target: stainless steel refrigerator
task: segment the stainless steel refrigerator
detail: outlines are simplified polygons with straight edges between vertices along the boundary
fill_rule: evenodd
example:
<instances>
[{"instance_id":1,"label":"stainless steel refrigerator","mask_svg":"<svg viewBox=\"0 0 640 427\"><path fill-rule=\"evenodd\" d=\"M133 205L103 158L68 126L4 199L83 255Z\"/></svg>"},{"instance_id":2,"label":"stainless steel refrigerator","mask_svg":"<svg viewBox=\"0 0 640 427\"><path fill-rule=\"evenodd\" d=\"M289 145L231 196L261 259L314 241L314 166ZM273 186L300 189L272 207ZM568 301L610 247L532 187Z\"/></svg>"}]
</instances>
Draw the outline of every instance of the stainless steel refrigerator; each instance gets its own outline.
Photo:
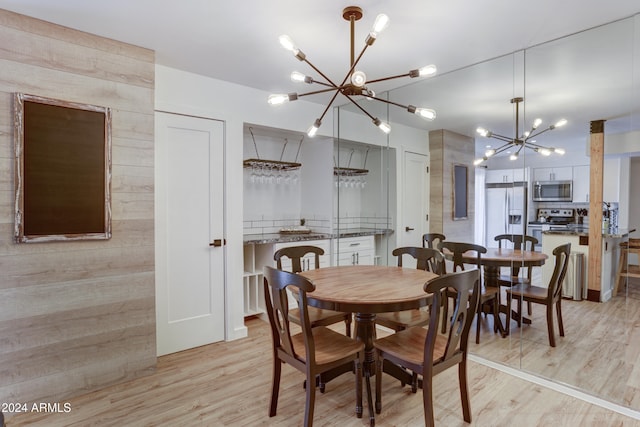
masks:
<instances>
[{"instance_id":1,"label":"stainless steel refrigerator","mask_svg":"<svg viewBox=\"0 0 640 427\"><path fill-rule=\"evenodd\" d=\"M501 234L517 234L522 235L525 229L527 206L527 192L526 183L521 182L511 183L487 184L485 194L485 247L498 247L498 243L494 239L495 236Z\"/></svg>"}]
</instances>

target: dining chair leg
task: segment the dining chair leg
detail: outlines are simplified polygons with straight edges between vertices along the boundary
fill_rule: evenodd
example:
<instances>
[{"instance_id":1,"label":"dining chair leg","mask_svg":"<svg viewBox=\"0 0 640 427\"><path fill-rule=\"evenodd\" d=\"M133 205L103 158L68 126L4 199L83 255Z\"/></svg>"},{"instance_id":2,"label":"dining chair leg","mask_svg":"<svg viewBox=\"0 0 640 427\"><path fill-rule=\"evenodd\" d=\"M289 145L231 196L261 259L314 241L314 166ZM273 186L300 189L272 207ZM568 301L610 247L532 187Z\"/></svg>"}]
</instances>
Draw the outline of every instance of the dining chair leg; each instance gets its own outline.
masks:
<instances>
[{"instance_id":1,"label":"dining chair leg","mask_svg":"<svg viewBox=\"0 0 640 427\"><path fill-rule=\"evenodd\" d=\"M461 396L461 400L464 420L468 423L471 423L471 412L469 394L467 378L466 359L459 363L458 367L459 373L459 384Z\"/></svg>"},{"instance_id":2,"label":"dining chair leg","mask_svg":"<svg viewBox=\"0 0 640 427\"><path fill-rule=\"evenodd\" d=\"M510 334L511 315L512 309L512 302L513 298L512 294L508 293L507 294L506 296L507 300L507 311L506 318L505 331L506 335Z\"/></svg>"},{"instance_id":3,"label":"dining chair leg","mask_svg":"<svg viewBox=\"0 0 640 427\"><path fill-rule=\"evenodd\" d=\"M426 372L426 370L423 374L423 404L425 424L426 427L431 427L435 426L435 420L433 408L433 401L432 372Z\"/></svg>"},{"instance_id":4,"label":"dining chair leg","mask_svg":"<svg viewBox=\"0 0 640 427\"><path fill-rule=\"evenodd\" d=\"M306 399L305 406L304 427L311 427L313 423L314 410L315 402L315 395L316 387L309 386L311 387L306 387Z\"/></svg>"},{"instance_id":5,"label":"dining chair leg","mask_svg":"<svg viewBox=\"0 0 640 427\"><path fill-rule=\"evenodd\" d=\"M475 339L476 344L479 344L480 326L481 321L482 303L478 306L477 314L476 325L476 341Z\"/></svg>"},{"instance_id":6,"label":"dining chair leg","mask_svg":"<svg viewBox=\"0 0 640 427\"><path fill-rule=\"evenodd\" d=\"M381 387L383 367L383 363L384 361L381 356L379 352L377 352L376 357L376 367L375 371L376 375L375 386L375 410L377 414L381 413Z\"/></svg>"},{"instance_id":7,"label":"dining chair leg","mask_svg":"<svg viewBox=\"0 0 640 427\"><path fill-rule=\"evenodd\" d=\"M278 400L280 380L281 376L281 372L282 362L274 357L273 375L272 380L272 390L270 407L269 416L272 417L276 415Z\"/></svg>"},{"instance_id":8,"label":"dining chair leg","mask_svg":"<svg viewBox=\"0 0 640 427\"><path fill-rule=\"evenodd\" d=\"M549 305L547 305L546 310L547 324L548 328L549 342L551 347L556 347L554 334L553 317L553 306Z\"/></svg>"},{"instance_id":9,"label":"dining chair leg","mask_svg":"<svg viewBox=\"0 0 640 427\"><path fill-rule=\"evenodd\" d=\"M349 316L346 320L345 318L345 329L346 335L347 337L351 337L351 326L352 324L351 315L349 312Z\"/></svg>"},{"instance_id":10,"label":"dining chair leg","mask_svg":"<svg viewBox=\"0 0 640 427\"><path fill-rule=\"evenodd\" d=\"M519 297L517 300L517 306L518 320L517 320L519 329L522 325L522 320L523 316L522 309L522 297Z\"/></svg>"},{"instance_id":11,"label":"dining chair leg","mask_svg":"<svg viewBox=\"0 0 640 427\"><path fill-rule=\"evenodd\" d=\"M362 352L354 363L355 365L356 391L356 412L357 418L362 418L363 414L363 408L362 385Z\"/></svg>"},{"instance_id":12,"label":"dining chair leg","mask_svg":"<svg viewBox=\"0 0 640 427\"><path fill-rule=\"evenodd\" d=\"M564 332L562 316L561 307L561 300L558 300L557 304L556 302L556 307L558 320L560 336L564 336Z\"/></svg>"}]
</instances>

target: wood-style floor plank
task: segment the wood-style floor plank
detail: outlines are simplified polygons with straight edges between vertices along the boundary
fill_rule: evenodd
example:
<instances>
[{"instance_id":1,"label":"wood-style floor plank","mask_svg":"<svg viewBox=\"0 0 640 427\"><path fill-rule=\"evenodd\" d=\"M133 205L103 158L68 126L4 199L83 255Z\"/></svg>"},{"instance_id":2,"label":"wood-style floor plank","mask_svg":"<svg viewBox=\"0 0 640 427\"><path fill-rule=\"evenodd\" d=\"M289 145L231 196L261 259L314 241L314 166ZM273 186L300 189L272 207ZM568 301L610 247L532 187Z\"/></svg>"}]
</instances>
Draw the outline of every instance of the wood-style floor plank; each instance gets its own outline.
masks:
<instances>
[{"instance_id":1,"label":"wood-style floor plank","mask_svg":"<svg viewBox=\"0 0 640 427\"><path fill-rule=\"evenodd\" d=\"M157 371L152 375L70 399L71 411L67 413L31 413L12 417L7 423L8 427L29 426L215 426L300 426L303 420L304 398L301 373L288 366L284 366L277 417L269 418L268 413L271 382L271 345L268 325L260 319L249 319L247 323L249 330L249 338L231 342L213 344L159 358ZM473 426L494 426L640 426L640 422L611 411L545 388L477 363L469 362L469 373ZM351 375L347 374L327 384L326 394L316 394L315 426L368 426L366 407L364 419L357 419L354 413L355 399ZM377 416L377 426L423 426L421 393L412 394L408 385L402 388L398 382L385 375L383 382L383 412ZM456 369L451 369L433 379L437 397L434 403L436 423L443 426L465 426L462 416ZM483 338L494 334L485 333Z\"/></svg>"}]
</instances>

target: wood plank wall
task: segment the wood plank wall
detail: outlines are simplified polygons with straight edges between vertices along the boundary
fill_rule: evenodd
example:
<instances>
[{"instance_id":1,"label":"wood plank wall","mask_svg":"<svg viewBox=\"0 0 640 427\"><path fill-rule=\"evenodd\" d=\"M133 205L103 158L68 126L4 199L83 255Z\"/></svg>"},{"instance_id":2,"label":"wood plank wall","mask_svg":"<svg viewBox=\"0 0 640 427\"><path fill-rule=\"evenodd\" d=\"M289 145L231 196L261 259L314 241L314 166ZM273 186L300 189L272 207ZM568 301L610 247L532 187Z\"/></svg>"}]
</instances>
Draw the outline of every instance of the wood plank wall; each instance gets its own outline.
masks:
<instances>
[{"instance_id":1,"label":"wood plank wall","mask_svg":"<svg viewBox=\"0 0 640 427\"><path fill-rule=\"evenodd\" d=\"M154 235L154 52L5 11L0 9L0 402L59 402L65 398L152 372L156 363L155 328ZM113 237L108 241L88 241L18 244L13 243L14 211L14 168L12 95L15 91L70 101L111 107L113 111L112 144L112 185Z\"/></svg>"},{"instance_id":2,"label":"wood plank wall","mask_svg":"<svg viewBox=\"0 0 640 427\"><path fill-rule=\"evenodd\" d=\"M474 230L475 200L475 168L473 164L475 151L473 138L446 130L438 130L429 132L429 141L431 161L430 188L431 195L430 206L430 232L436 232L444 234L449 240L473 242ZM453 164L468 165L468 219L453 221Z\"/></svg>"}]
</instances>

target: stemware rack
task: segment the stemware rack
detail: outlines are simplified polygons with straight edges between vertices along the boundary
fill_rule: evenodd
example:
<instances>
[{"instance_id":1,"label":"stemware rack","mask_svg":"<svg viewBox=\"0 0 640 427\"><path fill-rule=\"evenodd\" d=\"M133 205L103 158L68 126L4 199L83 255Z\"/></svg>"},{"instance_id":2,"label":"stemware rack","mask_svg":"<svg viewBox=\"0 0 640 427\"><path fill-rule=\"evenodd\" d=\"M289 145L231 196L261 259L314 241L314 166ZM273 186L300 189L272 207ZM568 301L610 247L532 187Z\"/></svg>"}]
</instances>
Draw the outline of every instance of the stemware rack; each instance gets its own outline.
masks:
<instances>
[{"instance_id":1,"label":"stemware rack","mask_svg":"<svg viewBox=\"0 0 640 427\"><path fill-rule=\"evenodd\" d=\"M251 169L251 181L263 183L296 183L298 180L297 171L302 167L301 163L297 162L304 136L302 138L299 143L295 159L293 162L282 160L289 139L284 138L284 143L280 157L280 160L261 159L258 150L255 137L252 128L248 128L252 138L256 154L256 158L250 158L243 161L243 167Z\"/></svg>"}]
</instances>

